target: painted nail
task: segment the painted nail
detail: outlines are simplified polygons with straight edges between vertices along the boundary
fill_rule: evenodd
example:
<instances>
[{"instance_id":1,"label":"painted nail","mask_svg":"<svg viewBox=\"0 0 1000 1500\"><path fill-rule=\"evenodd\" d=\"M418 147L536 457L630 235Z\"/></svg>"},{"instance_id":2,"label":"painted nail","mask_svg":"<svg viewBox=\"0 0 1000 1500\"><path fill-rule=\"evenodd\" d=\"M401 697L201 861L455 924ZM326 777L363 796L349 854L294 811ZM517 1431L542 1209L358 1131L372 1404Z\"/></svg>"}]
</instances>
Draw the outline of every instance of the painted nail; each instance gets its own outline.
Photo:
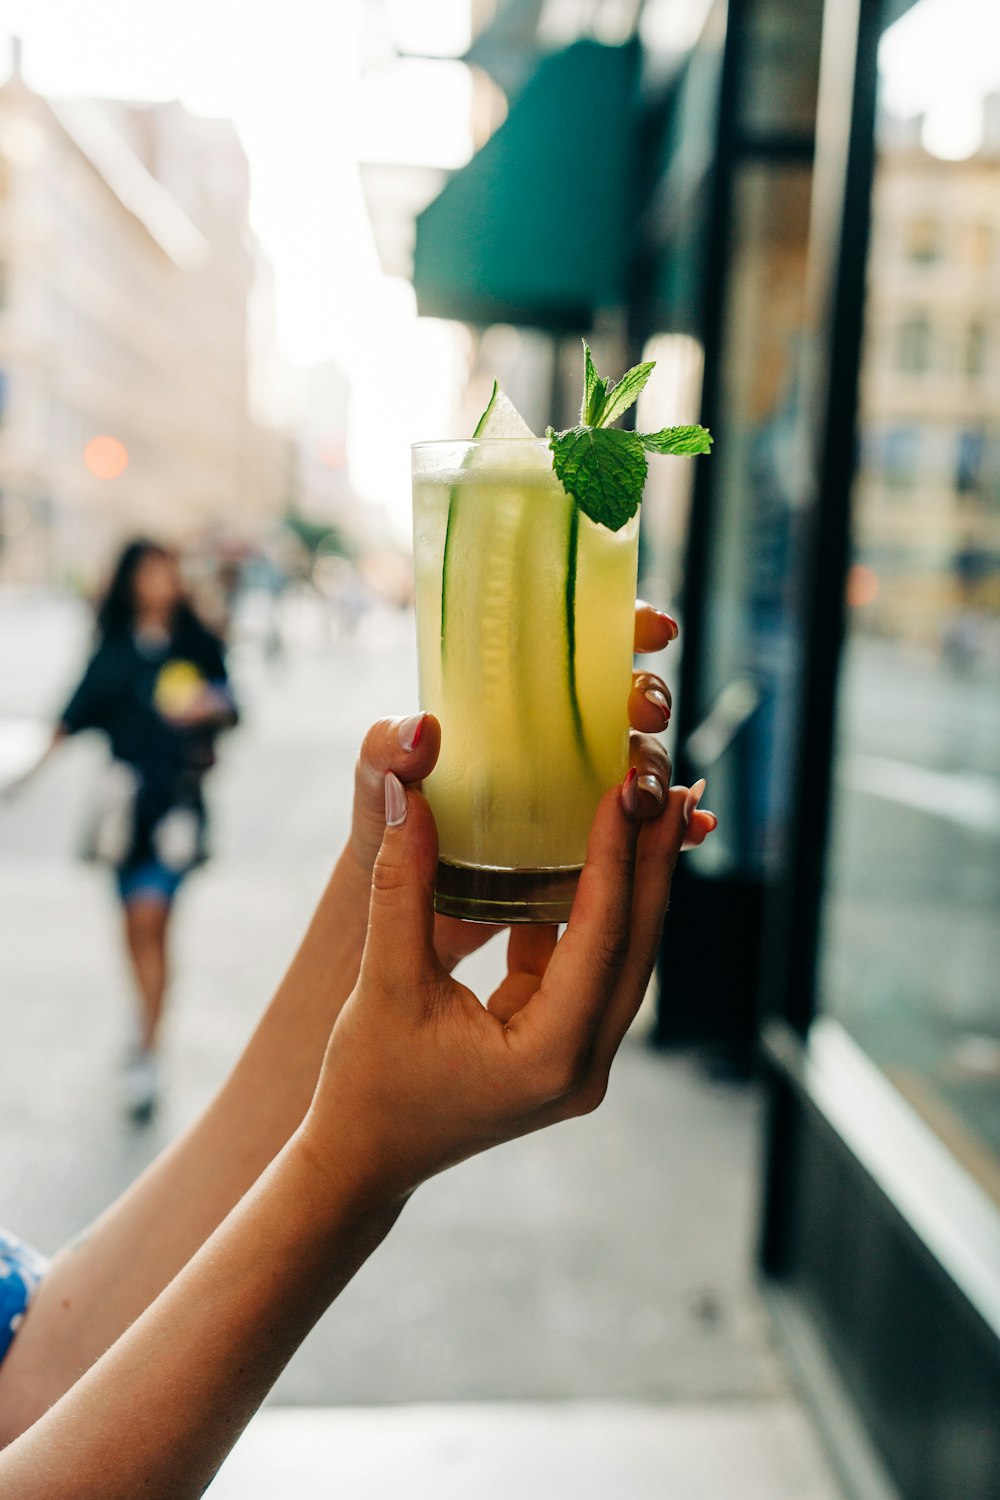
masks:
<instances>
[{"instance_id":1,"label":"painted nail","mask_svg":"<svg viewBox=\"0 0 1000 1500\"><path fill-rule=\"evenodd\" d=\"M407 810L407 800L405 788L400 780L390 771L385 774L385 814L387 826L398 827L405 821Z\"/></svg>"},{"instance_id":2,"label":"painted nail","mask_svg":"<svg viewBox=\"0 0 1000 1500\"><path fill-rule=\"evenodd\" d=\"M637 788L638 774L635 767L630 767L622 785L621 795L622 805L628 816L634 817L637 811Z\"/></svg>"},{"instance_id":3,"label":"painted nail","mask_svg":"<svg viewBox=\"0 0 1000 1500\"><path fill-rule=\"evenodd\" d=\"M638 778L638 788L646 792L662 805L664 798L664 789L658 777L650 773L642 775Z\"/></svg>"},{"instance_id":4,"label":"painted nail","mask_svg":"<svg viewBox=\"0 0 1000 1500\"><path fill-rule=\"evenodd\" d=\"M404 719L398 728L398 741L402 751L411 752L419 745L422 735L426 714L422 712Z\"/></svg>"},{"instance_id":5,"label":"painted nail","mask_svg":"<svg viewBox=\"0 0 1000 1500\"><path fill-rule=\"evenodd\" d=\"M650 688L644 692L644 697L662 713L665 727L669 722L671 713L670 703L663 691L656 688Z\"/></svg>"},{"instance_id":6,"label":"painted nail","mask_svg":"<svg viewBox=\"0 0 1000 1500\"><path fill-rule=\"evenodd\" d=\"M692 816L697 807L706 788L706 781L703 777L691 787L686 797L684 809L684 817L685 825L689 823Z\"/></svg>"},{"instance_id":7,"label":"painted nail","mask_svg":"<svg viewBox=\"0 0 1000 1500\"><path fill-rule=\"evenodd\" d=\"M669 628L671 641L677 639L679 632L679 624L675 619L665 612L657 610L656 612L661 619L664 620Z\"/></svg>"}]
</instances>

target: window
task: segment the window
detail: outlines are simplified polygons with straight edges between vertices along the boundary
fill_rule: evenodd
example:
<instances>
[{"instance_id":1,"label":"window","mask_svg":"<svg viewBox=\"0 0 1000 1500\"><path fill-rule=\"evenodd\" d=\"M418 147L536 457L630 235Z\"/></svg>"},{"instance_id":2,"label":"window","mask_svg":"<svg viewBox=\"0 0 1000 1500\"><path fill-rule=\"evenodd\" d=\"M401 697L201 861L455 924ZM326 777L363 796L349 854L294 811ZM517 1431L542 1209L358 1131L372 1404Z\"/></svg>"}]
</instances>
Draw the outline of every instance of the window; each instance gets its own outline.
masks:
<instances>
[{"instance_id":1,"label":"window","mask_svg":"<svg viewBox=\"0 0 1000 1500\"><path fill-rule=\"evenodd\" d=\"M905 234L907 259L916 264L932 264L941 257L941 228L939 222L931 216L920 216L909 221Z\"/></svg>"},{"instance_id":2,"label":"window","mask_svg":"<svg viewBox=\"0 0 1000 1500\"><path fill-rule=\"evenodd\" d=\"M979 379L985 372L988 338L988 332L986 326L982 321L974 320L966 327L963 343L963 372L969 379Z\"/></svg>"},{"instance_id":3,"label":"window","mask_svg":"<svg viewBox=\"0 0 1000 1500\"><path fill-rule=\"evenodd\" d=\"M996 249L996 234L993 226L985 222L980 222L969 227L966 239L966 252L968 261L973 265L979 267L989 267L993 262Z\"/></svg>"},{"instance_id":4,"label":"window","mask_svg":"<svg viewBox=\"0 0 1000 1500\"><path fill-rule=\"evenodd\" d=\"M926 313L920 312L909 316L898 326L896 338L895 365L900 372L916 374L925 372L929 368L931 334L930 321Z\"/></svg>"}]
</instances>

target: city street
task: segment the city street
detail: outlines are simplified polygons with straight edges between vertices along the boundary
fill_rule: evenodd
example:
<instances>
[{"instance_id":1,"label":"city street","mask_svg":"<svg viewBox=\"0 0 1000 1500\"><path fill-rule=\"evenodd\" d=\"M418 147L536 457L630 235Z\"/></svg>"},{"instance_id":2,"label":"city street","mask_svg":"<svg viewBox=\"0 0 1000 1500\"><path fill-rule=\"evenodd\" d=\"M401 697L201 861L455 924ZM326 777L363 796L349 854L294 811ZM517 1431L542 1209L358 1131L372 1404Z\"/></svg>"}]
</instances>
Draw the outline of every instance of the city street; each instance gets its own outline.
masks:
<instances>
[{"instance_id":1,"label":"city street","mask_svg":"<svg viewBox=\"0 0 1000 1500\"><path fill-rule=\"evenodd\" d=\"M422 1188L390 1238L310 1337L277 1385L272 1402L313 1407L421 1402L537 1401L564 1398L668 1404L680 1432L687 1411L722 1422L708 1450L719 1450L735 1432L733 1457L773 1449L759 1494L771 1500L833 1500L815 1442L770 1346L751 1271L759 1121L754 1093L708 1084L690 1062L654 1055L637 1038L626 1044L606 1103L597 1114L475 1159ZM224 1074L290 956L345 830L352 759L361 734L374 716L415 706L414 652L407 618L369 615L354 646L324 644L303 618L287 660L267 668L252 646L233 653L245 723L226 745L212 791L217 856L189 885L179 914L178 975L167 1036L168 1088L165 1106L151 1127L138 1133L120 1118L115 1071L126 1034L126 983L106 875L73 856L100 747L74 742L15 803L0 805L0 977L4 1022L0 1139L0 1220L49 1251L81 1228L203 1104ZM0 762L8 775L64 692L85 646L86 619L78 607L57 599L7 597L0 604ZM495 960L487 951L467 979L487 985ZM720 1478L720 1452L705 1450L706 1475ZM613 1409L608 1432L630 1431ZM758 1433L747 1448L737 1432Z\"/></svg>"}]
</instances>

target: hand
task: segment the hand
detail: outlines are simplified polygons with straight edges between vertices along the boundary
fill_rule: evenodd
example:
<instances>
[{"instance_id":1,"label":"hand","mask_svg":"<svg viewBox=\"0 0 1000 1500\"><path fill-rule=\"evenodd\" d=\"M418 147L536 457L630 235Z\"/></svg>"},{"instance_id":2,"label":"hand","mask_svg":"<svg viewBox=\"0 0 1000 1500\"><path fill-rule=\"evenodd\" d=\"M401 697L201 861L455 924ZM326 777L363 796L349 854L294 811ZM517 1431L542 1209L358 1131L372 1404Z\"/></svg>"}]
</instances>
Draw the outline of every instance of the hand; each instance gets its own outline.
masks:
<instances>
[{"instance_id":1,"label":"hand","mask_svg":"<svg viewBox=\"0 0 1000 1500\"><path fill-rule=\"evenodd\" d=\"M628 811L633 773L599 803L568 927L559 941L555 927L525 925L511 929L506 976L484 1009L474 993L447 974L434 948L433 890L438 848L436 829L425 799L390 773L385 779L388 822L373 873L368 933L359 980L333 1028L319 1083L302 1131L303 1140L337 1180L347 1170L373 1202L402 1198L427 1177L491 1145L595 1108L604 1096L611 1062L643 998L658 947L674 867L689 825L691 795L685 787L666 792L661 816L650 820Z\"/></svg>"},{"instance_id":2,"label":"hand","mask_svg":"<svg viewBox=\"0 0 1000 1500\"><path fill-rule=\"evenodd\" d=\"M347 851L358 871L357 898L367 900L371 871L381 843L384 826L383 787L385 773L391 771L407 785L419 785L434 767L440 750L440 726L433 716L426 714L378 721L366 734L356 767L352 830ZM630 737L629 762L638 772L635 793L639 818L660 816L664 807L663 795L671 780L671 763L663 746L654 736L665 729L670 719L671 693L663 679L650 671L634 672L627 710L633 731ZM435 943L440 960L449 970L502 929L439 915L435 919ZM641 600L636 603L634 649L642 655L662 650L679 634L676 622L668 615ZM684 849L696 848L718 824L714 813L698 810L689 823Z\"/></svg>"},{"instance_id":3,"label":"hand","mask_svg":"<svg viewBox=\"0 0 1000 1500\"><path fill-rule=\"evenodd\" d=\"M433 714L415 714L408 718L381 718L365 735L354 774L354 817L346 852L357 869L358 898L365 897L384 828L382 794L385 772L391 771L409 786L418 786L434 767L441 747L441 727ZM628 745L628 762L637 770L636 797L638 817L658 817L664 808L662 792L670 785L670 758L655 736L670 722L670 687L653 672L633 672L633 685L628 701L628 717L633 728ZM435 943L439 958L449 970L503 929L478 922L463 922L453 916L435 916ZM678 623L662 610L636 600L636 652L660 651L678 636ZM697 810L688 826L684 849L696 849L719 823L713 812Z\"/></svg>"}]
</instances>

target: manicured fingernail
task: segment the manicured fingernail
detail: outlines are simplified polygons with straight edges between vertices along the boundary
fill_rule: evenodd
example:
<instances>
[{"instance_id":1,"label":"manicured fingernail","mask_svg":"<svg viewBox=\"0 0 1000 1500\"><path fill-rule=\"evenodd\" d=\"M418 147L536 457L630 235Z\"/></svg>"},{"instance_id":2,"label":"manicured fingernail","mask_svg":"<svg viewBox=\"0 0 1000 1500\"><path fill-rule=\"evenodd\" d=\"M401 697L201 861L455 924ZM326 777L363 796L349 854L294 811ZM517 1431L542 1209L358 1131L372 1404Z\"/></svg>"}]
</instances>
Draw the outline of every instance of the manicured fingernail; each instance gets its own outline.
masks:
<instances>
[{"instance_id":1,"label":"manicured fingernail","mask_svg":"<svg viewBox=\"0 0 1000 1500\"><path fill-rule=\"evenodd\" d=\"M652 688L644 691L644 697L662 713L665 727L669 722L671 711L669 700L661 690L656 688Z\"/></svg>"},{"instance_id":2,"label":"manicured fingernail","mask_svg":"<svg viewBox=\"0 0 1000 1500\"><path fill-rule=\"evenodd\" d=\"M666 622L670 632L670 640L676 640L679 634L679 624L675 619L665 612L657 610L656 612L660 618Z\"/></svg>"},{"instance_id":3,"label":"manicured fingernail","mask_svg":"<svg viewBox=\"0 0 1000 1500\"><path fill-rule=\"evenodd\" d=\"M714 832L717 828L719 823L719 819L714 813L703 809L701 814L711 819L711 827L708 832Z\"/></svg>"},{"instance_id":4,"label":"manicured fingernail","mask_svg":"<svg viewBox=\"0 0 1000 1500\"><path fill-rule=\"evenodd\" d=\"M648 793L658 802L662 804L664 800L664 789L658 777L650 773L642 775L638 778L638 788Z\"/></svg>"},{"instance_id":5,"label":"manicured fingernail","mask_svg":"<svg viewBox=\"0 0 1000 1500\"><path fill-rule=\"evenodd\" d=\"M689 823L692 816L698 805L706 787L706 781L703 777L691 787L685 800L684 815L685 824Z\"/></svg>"},{"instance_id":6,"label":"manicured fingernail","mask_svg":"<svg viewBox=\"0 0 1000 1500\"><path fill-rule=\"evenodd\" d=\"M630 817L634 817L637 811L637 788L638 774L635 767L630 767L622 785L621 795L622 805L625 811Z\"/></svg>"},{"instance_id":7,"label":"manicured fingernail","mask_svg":"<svg viewBox=\"0 0 1000 1500\"><path fill-rule=\"evenodd\" d=\"M391 771L386 773L385 780L385 813L387 826L398 827L405 821L407 810L407 800L405 788L400 780Z\"/></svg>"},{"instance_id":8,"label":"manicured fingernail","mask_svg":"<svg viewBox=\"0 0 1000 1500\"><path fill-rule=\"evenodd\" d=\"M420 744L426 713L419 713L403 720L398 729L398 741L402 751L411 752Z\"/></svg>"}]
</instances>

